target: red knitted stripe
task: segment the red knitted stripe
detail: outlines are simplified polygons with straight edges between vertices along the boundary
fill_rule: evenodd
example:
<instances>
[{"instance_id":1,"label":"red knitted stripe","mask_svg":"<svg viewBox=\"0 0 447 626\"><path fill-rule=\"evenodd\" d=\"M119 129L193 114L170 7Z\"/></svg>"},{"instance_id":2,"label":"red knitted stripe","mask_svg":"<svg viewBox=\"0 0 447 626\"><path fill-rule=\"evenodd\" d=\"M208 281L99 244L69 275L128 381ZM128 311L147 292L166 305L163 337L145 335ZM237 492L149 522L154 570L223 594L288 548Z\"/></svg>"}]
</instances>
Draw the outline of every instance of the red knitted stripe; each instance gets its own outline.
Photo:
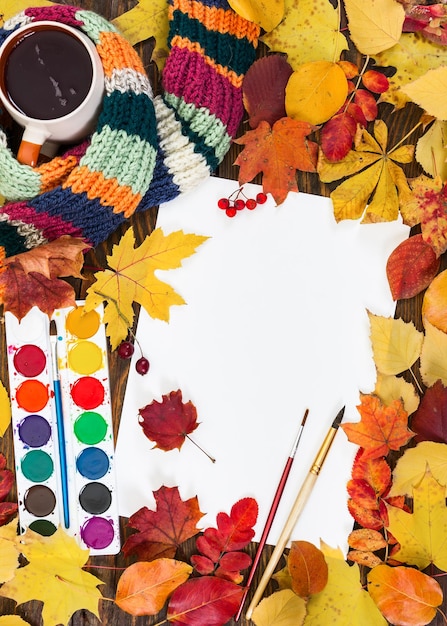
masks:
<instances>
[{"instance_id":1,"label":"red knitted stripe","mask_svg":"<svg viewBox=\"0 0 447 626\"><path fill-rule=\"evenodd\" d=\"M201 54L196 52L192 53L188 49L173 47L170 53L170 63L166 66L163 78L163 86L166 91L178 97L183 97L186 102L194 104L197 108L205 107L228 127L228 134L233 137L236 133L243 113L242 97L240 88L233 86L226 77L219 74L209 65ZM207 85L207 89L203 89L203 85Z\"/></svg>"}]
</instances>

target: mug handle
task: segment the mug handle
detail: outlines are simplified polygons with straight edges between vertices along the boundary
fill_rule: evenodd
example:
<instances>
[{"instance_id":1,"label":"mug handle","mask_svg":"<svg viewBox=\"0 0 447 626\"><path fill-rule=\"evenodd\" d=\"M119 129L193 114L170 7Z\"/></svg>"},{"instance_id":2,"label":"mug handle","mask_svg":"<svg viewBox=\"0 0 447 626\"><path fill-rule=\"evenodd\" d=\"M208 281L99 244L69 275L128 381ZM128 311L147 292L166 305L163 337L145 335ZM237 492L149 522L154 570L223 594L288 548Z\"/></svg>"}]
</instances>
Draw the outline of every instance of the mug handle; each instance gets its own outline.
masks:
<instances>
[{"instance_id":1,"label":"mug handle","mask_svg":"<svg viewBox=\"0 0 447 626\"><path fill-rule=\"evenodd\" d=\"M42 146L31 142L22 140L17 154L17 158L18 162L22 164L29 165L32 167L36 166L39 158L40 152Z\"/></svg>"}]
</instances>

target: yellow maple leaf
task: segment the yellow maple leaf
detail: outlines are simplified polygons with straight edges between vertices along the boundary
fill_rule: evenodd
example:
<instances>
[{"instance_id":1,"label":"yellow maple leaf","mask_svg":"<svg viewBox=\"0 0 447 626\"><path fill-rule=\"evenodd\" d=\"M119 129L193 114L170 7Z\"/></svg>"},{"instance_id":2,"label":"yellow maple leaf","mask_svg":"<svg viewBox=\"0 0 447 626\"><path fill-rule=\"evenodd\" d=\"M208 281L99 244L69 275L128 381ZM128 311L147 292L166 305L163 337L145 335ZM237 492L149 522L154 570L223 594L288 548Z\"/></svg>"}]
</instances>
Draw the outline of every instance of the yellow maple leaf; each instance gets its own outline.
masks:
<instances>
[{"instance_id":1,"label":"yellow maple leaf","mask_svg":"<svg viewBox=\"0 0 447 626\"><path fill-rule=\"evenodd\" d=\"M385 375L378 372L375 388L373 393L379 397L383 404L387 406L391 405L393 401L401 399L403 401L404 409L409 416L416 411L420 403L420 399L415 389L414 385L406 381L401 377L390 375Z\"/></svg>"},{"instance_id":2,"label":"yellow maple leaf","mask_svg":"<svg viewBox=\"0 0 447 626\"><path fill-rule=\"evenodd\" d=\"M437 380L441 380L444 386L447 386L447 364L445 356L447 352L447 334L433 326L426 319L424 325L425 331L425 335L422 347L420 367L420 371L424 385L431 387Z\"/></svg>"},{"instance_id":3,"label":"yellow maple leaf","mask_svg":"<svg viewBox=\"0 0 447 626\"><path fill-rule=\"evenodd\" d=\"M426 173L430 175L434 178L439 177L441 181L447 180L447 122L436 119L426 132L418 139L416 147L415 157Z\"/></svg>"},{"instance_id":4,"label":"yellow maple leaf","mask_svg":"<svg viewBox=\"0 0 447 626\"><path fill-rule=\"evenodd\" d=\"M229 0L229 4L236 13L244 18L261 26L264 30L268 32L274 29L281 21L284 15L284 0Z\"/></svg>"},{"instance_id":5,"label":"yellow maple leaf","mask_svg":"<svg viewBox=\"0 0 447 626\"><path fill-rule=\"evenodd\" d=\"M195 253L197 247L203 243L208 237L176 231L165 236L160 228L155 229L136 249L133 228L129 228L107 258L110 269L95 273L96 282L88 288L85 304L86 312L96 308L101 302L106 301L107 305L104 315L104 322L107 326L107 331L113 350L127 335L132 326L134 317L133 301L143 306L150 316L168 322L171 305L180 305L185 303L184 299L169 285L158 279L153 272L157 270L166 270L180 268L182 260Z\"/></svg>"},{"instance_id":6,"label":"yellow maple leaf","mask_svg":"<svg viewBox=\"0 0 447 626\"><path fill-rule=\"evenodd\" d=\"M368 312L370 324L370 334L374 360L378 371L386 375L396 375L411 368L411 367L420 356L424 337L423 333L417 330L412 322L405 322L401 318L396 319L389 317L378 316Z\"/></svg>"},{"instance_id":7,"label":"yellow maple leaf","mask_svg":"<svg viewBox=\"0 0 447 626\"><path fill-rule=\"evenodd\" d=\"M369 594L363 587L361 583L359 566L355 563L352 567L345 561L342 551L338 549L334 549L321 542L321 548L328 566L328 581L326 586L320 593L313 595L308 599L307 608L308 613L304 622L304 626L321 626L323 615L325 624L345 624L351 626L386 626L387 622L380 613Z\"/></svg>"},{"instance_id":8,"label":"yellow maple leaf","mask_svg":"<svg viewBox=\"0 0 447 626\"><path fill-rule=\"evenodd\" d=\"M363 224L394 220L398 218L400 204L407 202L412 194L404 172L396 163L410 163L413 159L414 145L403 145L390 150L387 149L388 131L386 124L381 120L376 120L374 127L374 137L365 129L361 129L355 141L355 150L351 150L343 160L338 162L329 162L320 151L317 169L322 182L332 182L343 177L349 177L330 194L334 209L334 216L337 221L345 219L362 219Z\"/></svg>"},{"instance_id":9,"label":"yellow maple leaf","mask_svg":"<svg viewBox=\"0 0 447 626\"><path fill-rule=\"evenodd\" d=\"M435 480L443 485L447 485L447 444L428 441L419 442L414 448L408 448L398 460L394 470L392 484L389 495L394 496L405 495L411 497L413 494L413 488L420 483L424 476L428 464ZM444 494L447 490L444 486Z\"/></svg>"},{"instance_id":10,"label":"yellow maple leaf","mask_svg":"<svg viewBox=\"0 0 447 626\"><path fill-rule=\"evenodd\" d=\"M138 4L133 8L112 20L112 22L129 42L133 45L148 39L154 36L156 43L152 56L160 72L164 65L169 52L167 42L169 29L168 8L167 0L139 0Z\"/></svg>"},{"instance_id":11,"label":"yellow maple leaf","mask_svg":"<svg viewBox=\"0 0 447 626\"><path fill-rule=\"evenodd\" d=\"M42 618L45 625L67 624L74 612L80 609L88 610L99 618L98 601L102 596L97 587L103 583L98 578L82 569L88 559L89 551L80 548L76 540L65 533L61 527L50 537L44 537L28 529L20 539L20 550L27 560L29 564L17 570L13 579L5 583L1 589L1 594L14 600L19 604L33 600L39 600L43 602Z\"/></svg>"},{"instance_id":12,"label":"yellow maple leaf","mask_svg":"<svg viewBox=\"0 0 447 626\"><path fill-rule=\"evenodd\" d=\"M392 47L398 42L401 35L405 16L404 8L394 0L344 0L345 7L348 19L348 25L352 41L360 52L366 55L372 55Z\"/></svg>"},{"instance_id":13,"label":"yellow maple leaf","mask_svg":"<svg viewBox=\"0 0 447 626\"><path fill-rule=\"evenodd\" d=\"M303 624L306 614L306 604L305 600L299 597L291 589L284 589L274 593L261 601L254 611L251 620L258 626L269 626L276 624L300 626Z\"/></svg>"},{"instance_id":14,"label":"yellow maple leaf","mask_svg":"<svg viewBox=\"0 0 447 626\"><path fill-rule=\"evenodd\" d=\"M338 61L343 50L348 50L348 44L346 38L340 31L340 21L339 10L335 9L328 0L317 3L313 0L286 0L284 17L277 27L264 35L260 38L271 50L287 54L287 60L294 70L304 63L323 60L330 61ZM313 28L309 28L310 22Z\"/></svg>"},{"instance_id":15,"label":"yellow maple leaf","mask_svg":"<svg viewBox=\"0 0 447 626\"><path fill-rule=\"evenodd\" d=\"M4 22L14 16L18 13L31 6L50 6L55 3L45 0L33 0L32 4L29 0L2 0L0 11L0 27L2 27Z\"/></svg>"},{"instance_id":16,"label":"yellow maple leaf","mask_svg":"<svg viewBox=\"0 0 447 626\"><path fill-rule=\"evenodd\" d=\"M11 406L9 396L7 391L2 382L0 380L0 437L2 437L6 431L11 421Z\"/></svg>"},{"instance_id":17,"label":"yellow maple leaf","mask_svg":"<svg viewBox=\"0 0 447 626\"><path fill-rule=\"evenodd\" d=\"M447 571L447 510L445 502L445 485L441 485L433 476L429 468L427 468L421 481L413 489L413 513L408 513L400 508L388 506L389 523L388 527L390 531L400 544L400 548L397 553L393 554L393 558L409 565L414 565L423 571L428 565L433 564L443 571Z\"/></svg>"},{"instance_id":18,"label":"yellow maple leaf","mask_svg":"<svg viewBox=\"0 0 447 626\"><path fill-rule=\"evenodd\" d=\"M389 89L381 95L379 102L389 102L397 108L401 108L409 101L409 97L402 91L402 87L422 76L428 71L441 66L447 63L447 51L445 47L431 42L418 33L403 33L397 44L388 50L372 55L378 65L395 67L397 71L389 80Z\"/></svg>"},{"instance_id":19,"label":"yellow maple leaf","mask_svg":"<svg viewBox=\"0 0 447 626\"><path fill-rule=\"evenodd\" d=\"M0 584L11 580L14 576L15 572L19 565L19 560L20 550L18 546L17 533L17 520L13 520L8 524L0 527ZM0 595L4 595L1 588L0 590Z\"/></svg>"}]
</instances>

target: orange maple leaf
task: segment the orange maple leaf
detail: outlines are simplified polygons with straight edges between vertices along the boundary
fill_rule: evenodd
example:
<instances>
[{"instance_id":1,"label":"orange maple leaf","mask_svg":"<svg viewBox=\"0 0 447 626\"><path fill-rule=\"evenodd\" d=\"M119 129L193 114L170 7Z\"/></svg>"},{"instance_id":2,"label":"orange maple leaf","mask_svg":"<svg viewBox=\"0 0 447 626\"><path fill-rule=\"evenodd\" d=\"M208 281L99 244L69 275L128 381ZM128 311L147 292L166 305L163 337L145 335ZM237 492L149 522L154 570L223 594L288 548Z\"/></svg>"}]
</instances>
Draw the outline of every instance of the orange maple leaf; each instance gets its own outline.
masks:
<instances>
[{"instance_id":1,"label":"orange maple leaf","mask_svg":"<svg viewBox=\"0 0 447 626\"><path fill-rule=\"evenodd\" d=\"M357 408L361 416L360 423L347 423L341 425L350 442L357 444L364 449L363 453L364 459L386 456L390 450L398 450L410 440L415 434L408 429L408 414L403 407L403 403L400 399L394 401L388 406L384 405L378 396L361 394L361 403Z\"/></svg>"},{"instance_id":2,"label":"orange maple leaf","mask_svg":"<svg viewBox=\"0 0 447 626\"><path fill-rule=\"evenodd\" d=\"M296 176L296 170L308 172L315 172L317 163L318 147L316 143L305 138L317 128L308 122L293 120L285 116L274 123L272 127L265 121L261 121L255 130L247 131L241 138L233 140L237 143L246 146L236 159L235 165L240 165L239 184L242 185L252 180L258 173L263 172L263 188L265 193L271 193L277 204L281 204L287 197L289 191L298 191Z\"/></svg>"},{"instance_id":3,"label":"orange maple leaf","mask_svg":"<svg viewBox=\"0 0 447 626\"><path fill-rule=\"evenodd\" d=\"M83 252L86 248L85 242L80 239L65 236L48 244L44 244L26 252L3 259L0 275L0 303L4 303L4 308L14 314L19 320L23 318L35 304L45 313L51 315L55 309L75 305L75 292L71 285L58 278L67 276L80 277L84 258Z\"/></svg>"}]
</instances>

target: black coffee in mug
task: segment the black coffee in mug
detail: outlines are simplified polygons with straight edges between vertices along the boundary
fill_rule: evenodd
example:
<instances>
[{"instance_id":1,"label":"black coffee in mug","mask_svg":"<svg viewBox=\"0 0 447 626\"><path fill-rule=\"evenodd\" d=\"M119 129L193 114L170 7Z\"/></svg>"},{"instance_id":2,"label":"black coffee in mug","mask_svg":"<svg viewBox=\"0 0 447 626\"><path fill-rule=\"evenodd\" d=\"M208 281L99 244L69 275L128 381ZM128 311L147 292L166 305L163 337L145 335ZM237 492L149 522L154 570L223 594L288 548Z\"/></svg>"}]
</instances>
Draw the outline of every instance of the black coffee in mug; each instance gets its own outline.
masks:
<instances>
[{"instance_id":1,"label":"black coffee in mug","mask_svg":"<svg viewBox=\"0 0 447 626\"><path fill-rule=\"evenodd\" d=\"M11 103L21 112L28 117L45 120L66 116L80 106L89 92L92 82L93 71L91 58L82 43L68 33L56 30L38 30L27 34L16 44L9 54L4 71L4 85Z\"/></svg>"}]
</instances>

